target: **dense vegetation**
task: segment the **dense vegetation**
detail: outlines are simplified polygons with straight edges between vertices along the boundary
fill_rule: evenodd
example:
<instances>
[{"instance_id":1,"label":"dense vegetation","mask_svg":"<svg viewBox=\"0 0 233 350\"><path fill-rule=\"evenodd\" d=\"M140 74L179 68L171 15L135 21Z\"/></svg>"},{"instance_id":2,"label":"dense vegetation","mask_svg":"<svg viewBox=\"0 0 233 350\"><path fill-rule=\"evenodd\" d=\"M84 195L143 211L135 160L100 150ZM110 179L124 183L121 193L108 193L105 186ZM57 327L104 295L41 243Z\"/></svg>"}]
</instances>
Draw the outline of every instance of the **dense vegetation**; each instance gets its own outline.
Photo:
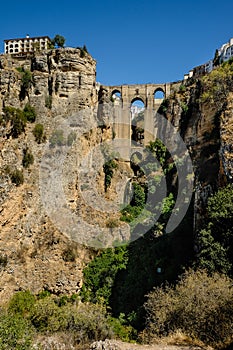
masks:
<instances>
[{"instance_id":1,"label":"dense vegetation","mask_svg":"<svg viewBox=\"0 0 233 350\"><path fill-rule=\"evenodd\" d=\"M120 336L127 341L133 336L134 332L132 327L123 326L123 321L115 319L108 313L106 307L100 304L85 303L81 303L77 295L56 297L45 291L36 296L27 291L17 293L12 297L7 305L2 306L0 318L0 348L7 350L17 349L22 350L32 349L32 343L40 336L67 334L73 346L80 346L77 348L87 348L86 344L91 342L91 341Z\"/></svg>"},{"instance_id":2,"label":"dense vegetation","mask_svg":"<svg viewBox=\"0 0 233 350\"><path fill-rule=\"evenodd\" d=\"M149 295L148 301L145 303L146 315L146 326L142 336L147 338L147 340L151 340L159 336L166 336L179 330L191 338L200 340L209 345L219 348L230 343L233 337L233 289L232 280L224 275L213 273L211 277L204 271L189 271L184 274L176 286L172 287L167 286L155 288Z\"/></svg>"}]
</instances>

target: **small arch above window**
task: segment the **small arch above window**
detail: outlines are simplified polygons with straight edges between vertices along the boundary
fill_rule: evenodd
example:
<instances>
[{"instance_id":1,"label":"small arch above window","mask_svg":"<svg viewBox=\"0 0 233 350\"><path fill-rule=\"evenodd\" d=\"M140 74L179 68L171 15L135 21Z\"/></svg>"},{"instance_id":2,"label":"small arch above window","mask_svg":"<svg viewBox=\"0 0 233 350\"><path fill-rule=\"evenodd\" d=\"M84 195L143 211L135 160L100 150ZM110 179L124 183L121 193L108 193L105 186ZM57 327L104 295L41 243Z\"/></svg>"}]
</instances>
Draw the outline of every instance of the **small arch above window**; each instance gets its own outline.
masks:
<instances>
[{"instance_id":1,"label":"small arch above window","mask_svg":"<svg viewBox=\"0 0 233 350\"><path fill-rule=\"evenodd\" d=\"M122 98L121 93L119 90L113 90L111 96L111 101L115 104L113 105L118 105L122 102Z\"/></svg>"},{"instance_id":2,"label":"small arch above window","mask_svg":"<svg viewBox=\"0 0 233 350\"><path fill-rule=\"evenodd\" d=\"M122 98L121 93L119 90L113 90L111 95L113 99L118 100Z\"/></svg>"}]
</instances>

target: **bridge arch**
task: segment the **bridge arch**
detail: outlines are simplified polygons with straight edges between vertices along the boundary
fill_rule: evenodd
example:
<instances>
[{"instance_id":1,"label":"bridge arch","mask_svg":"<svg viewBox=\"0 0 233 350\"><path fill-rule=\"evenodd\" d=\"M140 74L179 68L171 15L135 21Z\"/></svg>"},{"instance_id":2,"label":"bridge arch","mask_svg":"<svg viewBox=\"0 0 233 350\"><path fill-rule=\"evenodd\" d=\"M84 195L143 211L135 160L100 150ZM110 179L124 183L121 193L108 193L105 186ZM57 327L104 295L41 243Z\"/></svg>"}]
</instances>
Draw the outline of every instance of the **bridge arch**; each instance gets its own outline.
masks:
<instances>
[{"instance_id":1,"label":"bridge arch","mask_svg":"<svg viewBox=\"0 0 233 350\"><path fill-rule=\"evenodd\" d=\"M139 101L143 103L144 107L146 107L146 104L143 98L143 97L138 96L133 98L132 97L131 103L131 107L135 102Z\"/></svg>"},{"instance_id":2,"label":"bridge arch","mask_svg":"<svg viewBox=\"0 0 233 350\"><path fill-rule=\"evenodd\" d=\"M156 100L160 100L165 98L165 91L160 87L156 89L155 88L154 95L154 99Z\"/></svg>"},{"instance_id":3,"label":"bridge arch","mask_svg":"<svg viewBox=\"0 0 233 350\"><path fill-rule=\"evenodd\" d=\"M123 100L122 99L122 95L120 89L114 89L111 93L111 99L113 103L114 101L114 104L122 104Z\"/></svg>"},{"instance_id":4,"label":"bridge arch","mask_svg":"<svg viewBox=\"0 0 233 350\"><path fill-rule=\"evenodd\" d=\"M115 95L119 97L123 97L121 96L121 92L120 89L113 89L111 93L111 96Z\"/></svg>"}]
</instances>

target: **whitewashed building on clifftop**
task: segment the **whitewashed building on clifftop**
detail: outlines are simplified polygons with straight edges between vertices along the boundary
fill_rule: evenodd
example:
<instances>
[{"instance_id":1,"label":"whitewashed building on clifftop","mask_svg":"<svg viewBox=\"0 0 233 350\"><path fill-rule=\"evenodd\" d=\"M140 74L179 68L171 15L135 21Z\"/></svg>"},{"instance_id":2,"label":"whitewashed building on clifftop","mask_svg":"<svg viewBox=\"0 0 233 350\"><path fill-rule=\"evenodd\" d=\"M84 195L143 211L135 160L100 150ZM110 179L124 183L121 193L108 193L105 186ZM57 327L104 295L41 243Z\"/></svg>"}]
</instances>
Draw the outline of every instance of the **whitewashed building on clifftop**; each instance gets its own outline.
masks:
<instances>
[{"instance_id":1,"label":"whitewashed building on clifftop","mask_svg":"<svg viewBox=\"0 0 233 350\"><path fill-rule=\"evenodd\" d=\"M220 61L220 63L224 62L228 60L232 57L233 57L233 38L231 38L228 43L223 44L221 48L218 50Z\"/></svg>"},{"instance_id":2,"label":"whitewashed building on clifftop","mask_svg":"<svg viewBox=\"0 0 233 350\"><path fill-rule=\"evenodd\" d=\"M29 35L28 35L24 38L8 39L4 40L4 53L7 54L24 54L33 52L38 50L40 51L44 51L48 49L49 47L49 43L51 43L51 39L47 36L35 37L29 37Z\"/></svg>"}]
</instances>

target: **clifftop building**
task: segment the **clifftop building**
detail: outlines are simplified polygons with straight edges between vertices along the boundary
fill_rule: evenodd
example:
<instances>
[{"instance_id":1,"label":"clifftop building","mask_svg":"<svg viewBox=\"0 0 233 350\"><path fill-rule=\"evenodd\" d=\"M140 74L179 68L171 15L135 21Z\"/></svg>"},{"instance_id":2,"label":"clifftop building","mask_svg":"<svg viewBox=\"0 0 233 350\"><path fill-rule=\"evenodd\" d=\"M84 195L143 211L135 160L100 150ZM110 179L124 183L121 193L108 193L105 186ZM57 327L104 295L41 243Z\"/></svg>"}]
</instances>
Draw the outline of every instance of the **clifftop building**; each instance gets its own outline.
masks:
<instances>
[{"instance_id":1,"label":"clifftop building","mask_svg":"<svg viewBox=\"0 0 233 350\"><path fill-rule=\"evenodd\" d=\"M43 51L48 49L49 47L49 43L51 43L51 39L47 36L35 37L30 38L28 34L25 38L21 38L11 39L4 40L4 53L7 54L24 54L33 52L39 50Z\"/></svg>"},{"instance_id":2,"label":"clifftop building","mask_svg":"<svg viewBox=\"0 0 233 350\"><path fill-rule=\"evenodd\" d=\"M194 76L200 76L204 74L209 73L214 69L214 60L212 59L210 60L204 64L194 68L193 69L189 71L189 73L184 75L184 80L185 80ZM216 50L218 51L219 62L220 64L228 60L233 57L233 38L231 38L228 42L222 45L220 49Z\"/></svg>"},{"instance_id":3,"label":"clifftop building","mask_svg":"<svg viewBox=\"0 0 233 350\"><path fill-rule=\"evenodd\" d=\"M223 44L221 48L218 51L219 56L220 60L220 63L224 62L230 59L233 55L233 38L231 38L228 43Z\"/></svg>"}]
</instances>

